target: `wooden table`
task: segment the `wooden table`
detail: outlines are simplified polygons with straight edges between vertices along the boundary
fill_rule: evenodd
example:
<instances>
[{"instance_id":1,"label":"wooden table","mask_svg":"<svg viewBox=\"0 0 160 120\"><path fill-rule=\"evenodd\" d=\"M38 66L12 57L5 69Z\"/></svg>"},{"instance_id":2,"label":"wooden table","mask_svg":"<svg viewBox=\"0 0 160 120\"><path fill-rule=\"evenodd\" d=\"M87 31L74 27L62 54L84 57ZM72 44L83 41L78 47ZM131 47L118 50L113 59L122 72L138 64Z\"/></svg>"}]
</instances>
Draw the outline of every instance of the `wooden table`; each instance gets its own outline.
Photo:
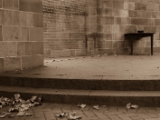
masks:
<instances>
[{"instance_id":1,"label":"wooden table","mask_svg":"<svg viewBox=\"0 0 160 120\"><path fill-rule=\"evenodd\" d=\"M136 36L141 37L145 37L150 36L151 40L151 55L153 55L153 41L154 37L153 39L154 35L153 37L154 33L127 33L126 32L125 37L135 37ZM129 39L131 40L131 55L133 55L133 39Z\"/></svg>"}]
</instances>

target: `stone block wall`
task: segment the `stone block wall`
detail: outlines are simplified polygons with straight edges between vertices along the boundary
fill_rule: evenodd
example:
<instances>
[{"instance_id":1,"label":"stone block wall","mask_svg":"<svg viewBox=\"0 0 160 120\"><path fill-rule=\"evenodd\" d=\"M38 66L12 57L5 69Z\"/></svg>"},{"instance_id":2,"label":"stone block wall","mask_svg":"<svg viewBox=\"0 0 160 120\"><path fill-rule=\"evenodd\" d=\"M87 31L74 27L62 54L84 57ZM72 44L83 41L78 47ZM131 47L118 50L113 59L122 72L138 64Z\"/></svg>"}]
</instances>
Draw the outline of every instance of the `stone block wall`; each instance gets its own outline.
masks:
<instances>
[{"instance_id":1,"label":"stone block wall","mask_svg":"<svg viewBox=\"0 0 160 120\"><path fill-rule=\"evenodd\" d=\"M81 55L104 54L130 54L130 41L127 41L124 35L126 33L137 32L138 30L142 30L145 32L154 32L154 53L160 53L160 0L64 0L43 0L43 13L44 35L45 42L44 45L44 52L47 57L58 57L77 56ZM139 38L135 37L130 39L135 39L134 44L134 54L150 54L150 38L148 37Z\"/></svg>"},{"instance_id":2,"label":"stone block wall","mask_svg":"<svg viewBox=\"0 0 160 120\"><path fill-rule=\"evenodd\" d=\"M85 23L86 17L85 13L86 5L85 0L43 0L43 15L44 35L44 52L46 57L64 57L73 56L86 55L86 36L85 32L86 22Z\"/></svg>"},{"instance_id":3,"label":"stone block wall","mask_svg":"<svg viewBox=\"0 0 160 120\"><path fill-rule=\"evenodd\" d=\"M42 10L42 1L40 0L0 0L0 72L14 70L22 69L43 65L43 24L42 19L43 21Z\"/></svg>"},{"instance_id":4,"label":"stone block wall","mask_svg":"<svg viewBox=\"0 0 160 120\"><path fill-rule=\"evenodd\" d=\"M144 32L153 32L155 33L154 38L154 53L160 53L160 33L159 35L160 29L160 0L98 0L98 8L97 12L98 16L97 18L98 24L97 33L99 34L98 37L98 43L99 53L104 54L104 53L111 54L129 54L130 52L130 42L126 41L124 35L126 33L136 32L139 30L144 30ZM150 54L150 39L147 37L143 38L134 38L138 40L134 42L134 54Z\"/></svg>"}]
</instances>

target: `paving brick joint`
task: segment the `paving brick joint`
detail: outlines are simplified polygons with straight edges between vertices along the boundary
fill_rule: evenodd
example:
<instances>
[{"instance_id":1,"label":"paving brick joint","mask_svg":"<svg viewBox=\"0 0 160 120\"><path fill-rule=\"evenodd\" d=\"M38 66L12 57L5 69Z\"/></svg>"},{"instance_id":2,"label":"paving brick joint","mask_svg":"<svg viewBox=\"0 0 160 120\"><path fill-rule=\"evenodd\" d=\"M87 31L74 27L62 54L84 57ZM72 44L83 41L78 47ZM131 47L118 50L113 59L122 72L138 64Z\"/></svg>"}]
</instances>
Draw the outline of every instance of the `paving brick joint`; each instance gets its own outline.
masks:
<instances>
[{"instance_id":1,"label":"paving brick joint","mask_svg":"<svg viewBox=\"0 0 160 120\"><path fill-rule=\"evenodd\" d=\"M40 106L31 108L29 111L29 112L33 113L33 116L27 117L16 117L16 116L13 118L3 118L3 120L43 120L67 120L67 118L57 118L56 115L63 112L69 113L71 112L75 112L77 116L78 115L82 117L82 120L160 120L160 108L156 107L144 107L137 109L131 109L127 110L124 105L124 107L112 106L108 106L102 105L99 110L93 109L93 106L88 105L84 108L80 108L76 105L70 104L64 104L48 103L44 103ZM4 107L6 108L0 109L0 113L1 112L8 109L8 107ZM0 119L2 119L1 117Z\"/></svg>"}]
</instances>

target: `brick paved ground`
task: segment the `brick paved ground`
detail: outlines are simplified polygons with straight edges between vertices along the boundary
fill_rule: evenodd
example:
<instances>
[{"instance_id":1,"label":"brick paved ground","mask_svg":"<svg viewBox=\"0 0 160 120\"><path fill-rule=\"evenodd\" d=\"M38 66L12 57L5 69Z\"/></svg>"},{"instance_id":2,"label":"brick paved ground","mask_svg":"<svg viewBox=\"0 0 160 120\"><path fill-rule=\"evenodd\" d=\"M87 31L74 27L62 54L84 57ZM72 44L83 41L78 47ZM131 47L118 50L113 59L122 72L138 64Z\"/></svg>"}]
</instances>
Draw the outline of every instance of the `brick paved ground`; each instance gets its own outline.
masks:
<instances>
[{"instance_id":1,"label":"brick paved ground","mask_svg":"<svg viewBox=\"0 0 160 120\"><path fill-rule=\"evenodd\" d=\"M110 107L104 106L100 106L100 110L94 110L92 106L88 106L87 104L87 107L83 109L77 107L77 105L59 104L55 104L43 103L43 105L41 106L36 107L32 108L27 112L29 112L33 113L33 116L29 117L23 117L5 118L0 118L0 119L5 120L67 120L67 118L56 118L55 115L62 112L76 112L76 114L82 116L82 120L160 120L160 108L146 108L140 108L136 110L126 110L125 107L118 107L114 106ZM0 110L1 112L8 109L9 108L4 108Z\"/></svg>"}]
</instances>

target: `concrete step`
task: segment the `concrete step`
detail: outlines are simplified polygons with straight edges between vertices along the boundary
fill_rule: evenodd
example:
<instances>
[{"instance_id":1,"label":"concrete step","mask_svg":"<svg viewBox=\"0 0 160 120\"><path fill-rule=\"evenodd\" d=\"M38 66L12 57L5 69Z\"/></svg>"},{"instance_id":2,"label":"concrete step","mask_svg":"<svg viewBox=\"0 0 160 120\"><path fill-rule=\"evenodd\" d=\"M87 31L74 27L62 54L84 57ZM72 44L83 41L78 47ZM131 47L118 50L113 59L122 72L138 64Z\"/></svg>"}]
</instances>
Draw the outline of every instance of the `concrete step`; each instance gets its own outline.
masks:
<instances>
[{"instance_id":1,"label":"concrete step","mask_svg":"<svg viewBox=\"0 0 160 120\"><path fill-rule=\"evenodd\" d=\"M28 99L33 95L38 95L42 96L42 101L45 102L60 103L79 104L84 103L92 105L97 105L120 106L124 106L128 103L131 102L132 104L136 104L142 106L160 106L160 92L158 91L118 91L98 90L81 90L65 89L61 89L41 88L36 88L20 87L0 86L0 96L4 96L9 98L13 97L14 93L19 93L23 99Z\"/></svg>"},{"instance_id":2,"label":"concrete step","mask_svg":"<svg viewBox=\"0 0 160 120\"><path fill-rule=\"evenodd\" d=\"M16 86L27 87L40 88L44 88L63 89L68 89L87 90L106 90L125 91L160 91L160 81L159 79L137 80L126 80L128 79L122 80L112 80L108 79L104 80L98 79L78 79L52 78L47 78L29 77L5 76L1 75L0 78L0 85L5 86Z\"/></svg>"}]
</instances>

